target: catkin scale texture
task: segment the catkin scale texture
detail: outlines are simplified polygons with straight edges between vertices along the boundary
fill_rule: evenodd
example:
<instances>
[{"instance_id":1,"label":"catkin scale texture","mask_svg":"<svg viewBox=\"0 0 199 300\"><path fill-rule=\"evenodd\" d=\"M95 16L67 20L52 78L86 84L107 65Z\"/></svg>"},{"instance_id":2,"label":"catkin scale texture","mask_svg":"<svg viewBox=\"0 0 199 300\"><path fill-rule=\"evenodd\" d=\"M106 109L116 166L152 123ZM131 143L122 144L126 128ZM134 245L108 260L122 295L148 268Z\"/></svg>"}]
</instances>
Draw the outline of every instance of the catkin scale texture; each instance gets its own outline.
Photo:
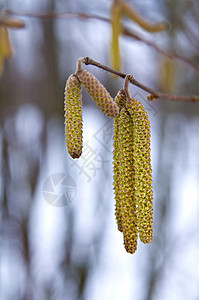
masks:
<instances>
[{"instance_id":1,"label":"catkin scale texture","mask_svg":"<svg viewBox=\"0 0 199 300\"><path fill-rule=\"evenodd\" d=\"M68 79L66 83L65 92L65 126L66 144L68 151L69 155L73 158L78 158L81 156L82 150L82 142L83 144L82 135L82 111L81 88L81 84L79 80L75 74L72 74Z\"/></svg>"},{"instance_id":2,"label":"catkin scale texture","mask_svg":"<svg viewBox=\"0 0 199 300\"><path fill-rule=\"evenodd\" d=\"M123 231L122 226L122 220L121 201L121 195L122 191L120 185L120 172L122 172L122 169L120 163L120 153L119 134L119 130L121 125L120 122L121 124L120 112L114 119L114 125L113 146L113 173L114 173L113 177L114 183L113 182L115 197L115 214L118 227L118 230L122 232ZM120 90L116 96L115 98L115 102L118 106L120 111L125 104L126 100L126 95L124 91L125 90Z\"/></svg>"},{"instance_id":3,"label":"catkin scale texture","mask_svg":"<svg viewBox=\"0 0 199 300\"><path fill-rule=\"evenodd\" d=\"M115 199L116 203L115 209L115 213L118 226L118 229L123 232L124 240L124 245L127 252L132 254L136 251L137 247L137 237L138 235L137 224L136 206L134 194L135 195L134 183L135 179L134 165L133 144L133 124L132 119L125 106L126 102L126 93L122 88L115 97L115 101L118 106L120 111L118 116L114 120L114 149L113 153L114 182Z\"/></svg>"},{"instance_id":4,"label":"catkin scale texture","mask_svg":"<svg viewBox=\"0 0 199 300\"><path fill-rule=\"evenodd\" d=\"M113 66L114 69L119 70L120 68L120 56L119 41L119 37L121 33L122 29L121 18L122 17L121 6L122 3L119 1L113 1L113 3L111 9L111 17L112 33L111 52L112 56Z\"/></svg>"},{"instance_id":5,"label":"catkin scale texture","mask_svg":"<svg viewBox=\"0 0 199 300\"><path fill-rule=\"evenodd\" d=\"M10 58L12 55L12 50L9 38L9 35L7 27L3 26L0 26L0 55L4 58Z\"/></svg>"},{"instance_id":6,"label":"catkin scale texture","mask_svg":"<svg viewBox=\"0 0 199 300\"><path fill-rule=\"evenodd\" d=\"M120 184L120 154L119 147L118 134L120 123L120 115L119 115L114 118L114 123L113 148L114 148L113 153L113 171L114 175L113 175L115 199L115 214L118 227L118 230L122 232L123 231L122 226L122 216L120 198L121 191Z\"/></svg>"},{"instance_id":7,"label":"catkin scale texture","mask_svg":"<svg viewBox=\"0 0 199 300\"><path fill-rule=\"evenodd\" d=\"M143 106L138 100L132 98L127 101L126 105L128 111L132 117L133 122L134 126L134 143L133 147L134 155L135 179L135 196L137 207L137 217L139 233L140 240L144 243L148 243L152 242L153 236L153 200L152 177L152 173L150 153L150 123L148 115Z\"/></svg>"},{"instance_id":8,"label":"catkin scale texture","mask_svg":"<svg viewBox=\"0 0 199 300\"><path fill-rule=\"evenodd\" d=\"M133 146L134 140L134 125L131 117L126 108L127 107L122 107L120 114L120 126L118 132L118 139L120 151L120 160L119 164L120 172L120 187L119 185L121 191L120 196L120 205L121 213L122 225L124 240L124 245L127 252L132 254L136 251L137 247L137 239L138 235L137 222L137 214L135 196L135 181L134 158Z\"/></svg>"},{"instance_id":9,"label":"catkin scale texture","mask_svg":"<svg viewBox=\"0 0 199 300\"><path fill-rule=\"evenodd\" d=\"M95 76L86 70L81 70L76 73L77 76L84 87L100 108L104 113L106 115L111 118L115 118L118 114L119 110L116 104L110 95L105 88L99 81Z\"/></svg>"}]
</instances>

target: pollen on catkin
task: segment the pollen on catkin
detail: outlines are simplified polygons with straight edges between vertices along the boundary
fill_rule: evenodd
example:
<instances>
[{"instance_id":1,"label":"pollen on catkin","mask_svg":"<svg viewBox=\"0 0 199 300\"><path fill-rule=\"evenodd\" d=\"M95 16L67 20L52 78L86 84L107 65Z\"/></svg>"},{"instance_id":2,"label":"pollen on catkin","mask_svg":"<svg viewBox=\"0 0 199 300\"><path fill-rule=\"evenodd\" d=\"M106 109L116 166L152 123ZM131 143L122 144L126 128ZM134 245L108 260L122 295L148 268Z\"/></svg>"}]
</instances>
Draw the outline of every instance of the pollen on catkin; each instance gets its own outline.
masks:
<instances>
[{"instance_id":1,"label":"pollen on catkin","mask_svg":"<svg viewBox=\"0 0 199 300\"><path fill-rule=\"evenodd\" d=\"M119 110L116 103L115 103L113 99L105 88L99 81L95 76L86 70L81 70L76 72L76 76L77 76L84 87L100 108L104 113L106 115L111 118L115 118L118 114Z\"/></svg>"},{"instance_id":2,"label":"pollen on catkin","mask_svg":"<svg viewBox=\"0 0 199 300\"><path fill-rule=\"evenodd\" d=\"M68 79L66 82L65 93L65 126L66 144L68 151L69 155L73 158L78 158L81 156L82 150L82 142L83 144L82 137L82 109L81 88L81 84L79 80L75 74L72 74Z\"/></svg>"},{"instance_id":3,"label":"pollen on catkin","mask_svg":"<svg viewBox=\"0 0 199 300\"><path fill-rule=\"evenodd\" d=\"M132 254L136 251L137 247L137 238L138 234L137 225L137 218L135 196L135 175L134 166L133 143L134 143L133 132L134 131L132 119L125 106L126 97L124 90L121 90L116 97L116 102L121 109L119 115L115 120L116 131L114 138L114 184L116 204L116 217L118 224L118 229L123 232L124 240L124 245L127 252Z\"/></svg>"},{"instance_id":4,"label":"pollen on catkin","mask_svg":"<svg viewBox=\"0 0 199 300\"><path fill-rule=\"evenodd\" d=\"M150 123L148 115L142 104L137 100L133 98L128 98L126 105L127 109L131 116L133 121L134 127L134 144L133 148L134 154L135 180L135 196L137 207L137 218L139 234L140 240L144 243L148 243L152 242L153 236L153 200L152 177L152 171L150 153Z\"/></svg>"},{"instance_id":5,"label":"pollen on catkin","mask_svg":"<svg viewBox=\"0 0 199 300\"><path fill-rule=\"evenodd\" d=\"M114 119L114 124L113 145L113 174L114 172L113 178L114 182L113 183L115 195L115 214L118 227L118 230L122 232L123 231L122 226L122 218L121 205L121 201L120 197L121 197L120 178L120 172L122 172L120 164L120 146L118 137L119 135L120 121L121 123L120 112ZM119 111L125 105L126 99L126 95L124 91L125 90L120 90L116 96L115 101L119 108Z\"/></svg>"},{"instance_id":6,"label":"pollen on catkin","mask_svg":"<svg viewBox=\"0 0 199 300\"><path fill-rule=\"evenodd\" d=\"M118 230L122 232L122 222L121 209L120 196L121 192L120 185L120 163L119 165L120 159L119 145L118 136L118 132L120 124L120 115L117 115L114 119L114 123L113 146L114 150L113 151L113 173L114 173L113 177L113 181L115 197L115 214L118 227Z\"/></svg>"},{"instance_id":7,"label":"pollen on catkin","mask_svg":"<svg viewBox=\"0 0 199 300\"><path fill-rule=\"evenodd\" d=\"M126 251L132 254L136 251L137 247L137 238L138 234L137 225L137 217L135 195L135 180L134 157L133 149L134 137L134 125L126 107L122 107L120 114L120 126L118 132L118 139L120 150L120 162L119 166L120 170L120 187L121 191L120 200L122 224L124 240L124 244Z\"/></svg>"}]
</instances>

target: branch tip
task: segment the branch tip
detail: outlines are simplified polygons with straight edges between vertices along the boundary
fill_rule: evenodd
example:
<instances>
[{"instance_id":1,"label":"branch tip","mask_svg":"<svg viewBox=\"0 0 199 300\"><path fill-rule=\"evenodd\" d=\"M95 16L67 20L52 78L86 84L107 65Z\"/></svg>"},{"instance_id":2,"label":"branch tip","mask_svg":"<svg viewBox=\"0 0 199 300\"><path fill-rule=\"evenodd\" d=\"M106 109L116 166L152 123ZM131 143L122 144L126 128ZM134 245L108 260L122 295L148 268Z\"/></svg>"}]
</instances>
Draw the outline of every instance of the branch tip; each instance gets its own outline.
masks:
<instances>
[{"instance_id":1,"label":"branch tip","mask_svg":"<svg viewBox=\"0 0 199 300\"><path fill-rule=\"evenodd\" d=\"M76 68L76 72L74 73L77 73L81 71L82 71L82 64L84 60L85 59L81 57L81 59L80 57L77 61Z\"/></svg>"},{"instance_id":2,"label":"branch tip","mask_svg":"<svg viewBox=\"0 0 199 300\"><path fill-rule=\"evenodd\" d=\"M131 97L129 90L129 77L130 79L131 75L126 75L124 83L124 88L127 98L130 99Z\"/></svg>"},{"instance_id":3,"label":"branch tip","mask_svg":"<svg viewBox=\"0 0 199 300\"><path fill-rule=\"evenodd\" d=\"M82 61L85 65L88 65L89 63L89 57L84 57Z\"/></svg>"}]
</instances>

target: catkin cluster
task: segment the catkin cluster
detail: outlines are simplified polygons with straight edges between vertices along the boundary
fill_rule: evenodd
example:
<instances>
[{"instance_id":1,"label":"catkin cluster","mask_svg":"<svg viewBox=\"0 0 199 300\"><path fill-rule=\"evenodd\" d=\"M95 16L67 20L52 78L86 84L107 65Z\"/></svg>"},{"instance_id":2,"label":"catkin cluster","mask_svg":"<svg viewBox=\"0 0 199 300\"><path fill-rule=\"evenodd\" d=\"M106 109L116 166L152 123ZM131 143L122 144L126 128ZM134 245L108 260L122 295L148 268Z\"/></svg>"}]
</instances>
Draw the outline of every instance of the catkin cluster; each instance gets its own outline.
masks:
<instances>
[{"instance_id":1,"label":"catkin cluster","mask_svg":"<svg viewBox=\"0 0 199 300\"><path fill-rule=\"evenodd\" d=\"M124 245L127 252L132 253L136 252L138 235L143 243L148 243L152 242L153 236L153 201L152 178L152 173L150 153L150 123L148 115L143 106L138 100L131 98L128 89L128 75L125 79L124 89L120 90L114 100L112 98L103 85L99 82L97 78L89 72L81 68L82 59L78 60L76 73L71 75L66 82L65 93L65 125L66 143L69 155L73 158L78 158L81 156L83 144L82 137L82 102L81 87L83 86L106 115L114 119L114 147L113 154L114 188L116 204L115 209L115 213L118 226L118 230L122 232L124 237Z\"/></svg>"},{"instance_id":2,"label":"catkin cluster","mask_svg":"<svg viewBox=\"0 0 199 300\"><path fill-rule=\"evenodd\" d=\"M152 179L152 173L150 157L150 125L149 118L142 104L135 99L128 97L125 90L120 90L115 99L115 101L118 105L120 110L119 114L114 120L114 149L113 153L114 185L116 205L115 209L115 213L118 226L118 229L123 232L125 249L130 253L134 253L137 248L137 238L139 233L140 240L144 243L151 243L153 236L153 202Z\"/></svg>"}]
</instances>

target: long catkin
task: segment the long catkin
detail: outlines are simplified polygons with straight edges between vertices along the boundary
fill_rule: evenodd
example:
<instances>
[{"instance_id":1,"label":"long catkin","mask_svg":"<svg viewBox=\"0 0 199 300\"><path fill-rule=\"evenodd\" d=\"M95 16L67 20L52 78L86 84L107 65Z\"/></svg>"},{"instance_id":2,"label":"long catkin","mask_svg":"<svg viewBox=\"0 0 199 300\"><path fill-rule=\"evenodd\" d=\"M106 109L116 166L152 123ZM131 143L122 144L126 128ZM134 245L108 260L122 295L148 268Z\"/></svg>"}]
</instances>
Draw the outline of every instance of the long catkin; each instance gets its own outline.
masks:
<instances>
[{"instance_id":1,"label":"long catkin","mask_svg":"<svg viewBox=\"0 0 199 300\"><path fill-rule=\"evenodd\" d=\"M132 254L136 251L137 247L137 238L138 234L137 227L137 217L135 195L135 178L134 161L133 144L134 140L133 133L134 129L133 128L134 125L132 121L131 117L125 107L121 111L120 116L121 120L120 121L119 135L118 139L120 147L120 183L121 194L120 198L121 204L121 212L122 224L124 239L124 244L126 251Z\"/></svg>"},{"instance_id":2,"label":"long catkin","mask_svg":"<svg viewBox=\"0 0 199 300\"><path fill-rule=\"evenodd\" d=\"M132 119L125 106L126 96L124 90L120 90L116 98L116 102L120 109L119 115L116 120L116 133L114 137L114 184L116 204L116 210L115 212L118 225L118 229L123 232L124 240L124 245L127 252L132 254L136 251L137 247L137 238L138 234L137 225L137 217L135 197L135 184L134 155L133 150L134 136L134 127Z\"/></svg>"},{"instance_id":3,"label":"long catkin","mask_svg":"<svg viewBox=\"0 0 199 300\"><path fill-rule=\"evenodd\" d=\"M150 123L148 115L142 104L137 100L133 98L129 98L127 102L127 109L131 116L133 121L134 127L134 147L133 145L134 153L135 181L135 197L137 208L137 217L139 234L140 240L144 243L148 243L152 242L153 236L153 199L152 176L152 171L150 153Z\"/></svg>"}]
</instances>

